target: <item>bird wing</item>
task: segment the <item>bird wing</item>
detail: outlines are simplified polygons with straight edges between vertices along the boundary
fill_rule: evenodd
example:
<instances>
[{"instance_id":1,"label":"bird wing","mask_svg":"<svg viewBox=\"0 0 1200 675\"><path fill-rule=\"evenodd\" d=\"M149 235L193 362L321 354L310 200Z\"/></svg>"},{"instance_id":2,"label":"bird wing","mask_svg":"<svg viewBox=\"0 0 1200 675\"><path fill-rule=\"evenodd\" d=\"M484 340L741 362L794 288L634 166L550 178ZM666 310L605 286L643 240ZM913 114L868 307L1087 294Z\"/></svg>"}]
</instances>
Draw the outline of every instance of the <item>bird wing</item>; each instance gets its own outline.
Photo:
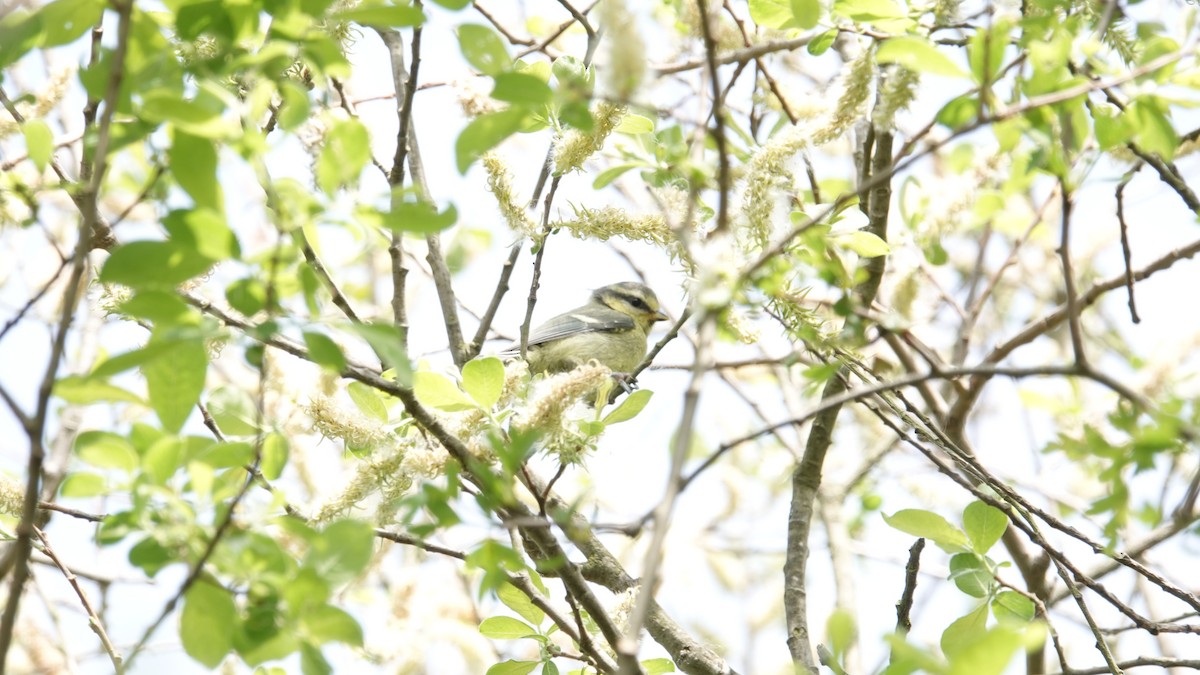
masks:
<instances>
[{"instance_id":1,"label":"bird wing","mask_svg":"<svg viewBox=\"0 0 1200 675\"><path fill-rule=\"evenodd\" d=\"M529 347L577 335L594 332L615 332L631 330L636 326L632 317L618 311L599 305L589 305L557 316L531 330L528 340ZM506 356L519 354L519 343L513 343L500 354Z\"/></svg>"}]
</instances>

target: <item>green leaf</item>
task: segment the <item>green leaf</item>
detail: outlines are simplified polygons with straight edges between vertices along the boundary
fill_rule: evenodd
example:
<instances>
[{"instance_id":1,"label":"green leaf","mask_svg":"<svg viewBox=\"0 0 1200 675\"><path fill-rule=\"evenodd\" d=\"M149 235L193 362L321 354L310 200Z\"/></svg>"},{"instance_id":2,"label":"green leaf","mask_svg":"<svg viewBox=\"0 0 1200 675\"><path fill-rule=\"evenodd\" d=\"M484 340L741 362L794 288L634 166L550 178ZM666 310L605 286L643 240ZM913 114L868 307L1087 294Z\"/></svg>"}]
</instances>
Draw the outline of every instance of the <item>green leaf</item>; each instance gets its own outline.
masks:
<instances>
[{"instance_id":1,"label":"green leaf","mask_svg":"<svg viewBox=\"0 0 1200 675\"><path fill-rule=\"evenodd\" d=\"M618 133L630 135L636 135L653 133L655 126L654 121L648 117L642 115L632 114L627 114L620 121L615 130Z\"/></svg>"},{"instance_id":2,"label":"green leaf","mask_svg":"<svg viewBox=\"0 0 1200 675\"><path fill-rule=\"evenodd\" d=\"M949 675L1000 675L1010 670L1008 666L1015 656L1023 649L1028 649L1039 645L1044 639L1044 630L1039 626L1031 626L1025 629L1002 625L973 636L962 648L947 654L950 662ZM963 630L976 630L974 623Z\"/></svg>"},{"instance_id":3,"label":"green leaf","mask_svg":"<svg viewBox=\"0 0 1200 675\"><path fill-rule=\"evenodd\" d=\"M292 80L285 80L278 84L281 103L278 110L277 117L280 128L286 131L295 131L309 119L311 106L307 90Z\"/></svg>"},{"instance_id":4,"label":"green leaf","mask_svg":"<svg viewBox=\"0 0 1200 675\"><path fill-rule=\"evenodd\" d=\"M207 400L207 407L210 414L222 432L227 436L250 436L258 433L256 404L248 392L231 386L223 386L212 391Z\"/></svg>"},{"instance_id":5,"label":"green leaf","mask_svg":"<svg viewBox=\"0 0 1200 675\"><path fill-rule=\"evenodd\" d=\"M891 0L834 0L833 12L859 22L870 22L895 20L905 18L906 14L903 8Z\"/></svg>"},{"instance_id":6,"label":"green leaf","mask_svg":"<svg viewBox=\"0 0 1200 675\"><path fill-rule=\"evenodd\" d=\"M384 323L368 323L366 324L352 324L350 328L367 342L372 348L380 359L385 369L394 369L398 383L402 386L411 386L412 370L404 344L404 339L399 330L396 326Z\"/></svg>"},{"instance_id":7,"label":"green leaf","mask_svg":"<svg viewBox=\"0 0 1200 675\"><path fill-rule=\"evenodd\" d=\"M356 22L362 25L382 28L397 27L411 27L421 25L425 19L423 12L407 3L401 4L370 4L365 2L353 8L337 12L333 16L336 20Z\"/></svg>"},{"instance_id":8,"label":"green leaf","mask_svg":"<svg viewBox=\"0 0 1200 675\"><path fill-rule=\"evenodd\" d=\"M491 27L475 24L464 24L457 27L457 36L462 54L471 65L485 75L496 76L508 70L512 63L503 40Z\"/></svg>"},{"instance_id":9,"label":"green leaf","mask_svg":"<svg viewBox=\"0 0 1200 675\"><path fill-rule=\"evenodd\" d=\"M181 186L193 199L197 207L207 208L219 213L224 211L223 196L217 177L218 158L217 147L210 139L201 138L173 127L171 146L168 151L168 164L172 174Z\"/></svg>"},{"instance_id":10,"label":"green leaf","mask_svg":"<svg viewBox=\"0 0 1200 675\"><path fill-rule=\"evenodd\" d=\"M339 122L326 134L316 168L317 183L326 194L333 195L338 189L356 183L363 169L371 159L369 134L365 126L356 119L347 119Z\"/></svg>"},{"instance_id":11,"label":"green leaf","mask_svg":"<svg viewBox=\"0 0 1200 675\"><path fill-rule=\"evenodd\" d=\"M535 605L526 594L510 583L503 583L496 590L498 599L506 606L528 621L534 626L540 625L545 617L544 611Z\"/></svg>"},{"instance_id":12,"label":"green leaf","mask_svg":"<svg viewBox=\"0 0 1200 675\"><path fill-rule=\"evenodd\" d=\"M197 312L184 303L176 294L170 292L151 290L143 290L121 304L119 308L122 313L135 318L142 318L161 325L175 325L182 324L195 325L199 319Z\"/></svg>"},{"instance_id":13,"label":"green leaf","mask_svg":"<svg viewBox=\"0 0 1200 675\"><path fill-rule=\"evenodd\" d=\"M262 444L260 471L269 480L278 479L287 463L290 453L289 443L286 437L276 432L271 432L264 437Z\"/></svg>"},{"instance_id":14,"label":"green leaf","mask_svg":"<svg viewBox=\"0 0 1200 675\"><path fill-rule=\"evenodd\" d=\"M1134 132L1134 140L1141 149L1156 154L1167 160L1172 159L1179 143L1178 135L1158 100L1152 97L1136 99L1126 110L1124 116L1129 119Z\"/></svg>"},{"instance_id":15,"label":"green leaf","mask_svg":"<svg viewBox=\"0 0 1200 675\"><path fill-rule=\"evenodd\" d=\"M98 0L57 0L44 6L39 12L45 29L43 47L54 47L71 43L83 35L100 21L106 3Z\"/></svg>"},{"instance_id":16,"label":"green leaf","mask_svg":"<svg viewBox=\"0 0 1200 675\"><path fill-rule=\"evenodd\" d=\"M853 642L856 634L856 627L853 615L845 610L836 608L827 621L827 635L834 655L839 656L844 655Z\"/></svg>"},{"instance_id":17,"label":"green leaf","mask_svg":"<svg viewBox=\"0 0 1200 675\"><path fill-rule=\"evenodd\" d=\"M752 20L760 27L776 29L795 28L801 27L794 10L792 0L749 0L749 9Z\"/></svg>"},{"instance_id":18,"label":"green leaf","mask_svg":"<svg viewBox=\"0 0 1200 675\"><path fill-rule=\"evenodd\" d=\"M230 136L233 129L232 123L223 118L226 108L226 102L213 91L200 89L193 99L185 99L181 91L174 87L162 87L145 92L142 96L141 118L149 122L168 122L177 128L198 136L215 140Z\"/></svg>"},{"instance_id":19,"label":"green leaf","mask_svg":"<svg viewBox=\"0 0 1200 675\"><path fill-rule=\"evenodd\" d=\"M305 613L301 621L302 630L315 644L323 644L327 642L334 641L353 646L361 647L363 643L363 635L361 626L352 616L343 610L330 605L323 605Z\"/></svg>"},{"instance_id":20,"label":"green leaf","mask_svg":"<svg viewBox=\"0 0 1200 675\"><path fill-rule=\"evenodd\" d=\"M957 129L974 121L978 118L980 112L978 96L974 94L967 94L951 100L937 113L936 118L939 123L951 129Z\"/></svg>"},{"instance_id":21,"label":"green leaf","mask_svg":"<svg viewBox=\"0 0 1200 675\"><path fill-rule=\"evenodd\" d=\"M305 562L306 567L310 568L330 583L336 585L355 579L366 567L374 551L374 533L372 528L364 522L355 520L342 520L331 524L324 529L313 543Z\"/></svg>"},{"instance_id":22,"label":"green leaf","mask_svg":"<svg viewBox=\"0 0 1200 675\"><path fill-rule=\"evenodd\" d=\"M536 629L520 620L509 617L500 616L484 619L479 627L480 634L493 639L519 639L537 634Z\"/></svg>"},{"instance_id":23,"label":"green leaf","mask_svg":"<svg viewBox=\"0 0 1200 675\"><path fill-rule=\"evenodd\" d=\"M92 378L75 375L65 377L57 381L54 386L54 395L72 404L83 405L98 402L124 402L144 404L143 399L129 391L98 378Z\"/></svg>"},{"instance_id":24,"label":"green leaf","mask_svg":"<svg viewBox=\"0 0 1200 675\"><path fill-rule=\"evenodd\" d=\"M498 357L482 357L471 360L464 365L462 373L463 377L462 384L465 390L482 409L489 410L498 402L502 394L505 381L505 372L503 364Z\"/></svg>"},{"instance_id":25,"label":"green leaf","mask_svg":"<svg viewBox=\"0 0 1200 675\"><path fill-rule=\"evenodd\" d=\"M439 212L434 204L426 202L398 202L392 205L390 212L383 213L382 225L395 232L409 232L426 235L433 234L453 226L457 221L457 210L453 205L449 205L444 211Z\"/></svg>"},{"instance_id":26,"label":"green leaf","mask_svg":"<svg viewBox=\"0 0 1200 675\"><path fill-rule=\"evenodd\" d=\"M798 27L806 30L814 28L818 23L821 13L821 5L819 0L790 0L790 9L795 23Z\"/></svg>"},{"instance_id":27,"label":"green leaf","mask_svg":"<svg viewBox=\"0 0 1200 675\"><path fill-rule=\"evenodd\" d=\"M39 119L27 119L21 126L28 156L33 162L39 173L45 170L52 156L54 147L52 131L46 123Z\"/></svg>"},{"instance_id":28,"label":"green leaf","mask_svg":"<svg viewBox=\"0 0 1200 675\"><path fill-rule=\"evenodd\" d=\"M106 283L119 283L136 289L151 288L173 288L186 281L207 272L217 261L197 254L195 250L175 242L167 241L134 241L122 245L113 250L101 271L100 280Z\"/></svg>"},{"instance_id":29,"label":"green leaf","mask_svg":"<svg viewBox=\"0 0 1200 675\"><path fill-rule=\"evenodd\" d=\"M332 675L333 669L319 649L311 643L305 642L300 642L301 669L301 675Z\"/></svg>"},{"instance_id":30,"label":"green leaf","mask_svg":"<svg viewBox=\"0 0 1200 675\"><path fill-rule=\"evenodd\" d=\"M185 653L209 668L216 668L232 648L233 631L236 621L234 601L229 592L223 588L202 578L192 585L185 595L180 621L180 637Z\"/></svg>"},{"instance_id":31,"label":"green leaf","mask_svg":"<svg viewBox=\"0 0 1200 675\"><path fill-rule=\"evenodd\" d=\"M448 9L456 11L462 9L471 4L471 0L433 0L435 4L439 5Z\"/></svg>"},{"instance_id":32,"label":"green leaf","mask_svg":"<svg viewBox=\"0 0 1200 675\"><path fill-rule=\"evenodd\" d=\"M831 240L837 245L853 252L864 258L878 257L890 253L890 248L886 242L875 234L861 230L834 235Z\"/></svg>"},{"instance_id":33,"label":"green leaf","mask_svg":"<svg viewBox=\"0 0 1200 675\"><path fill-rule=\"evenodd\" d=\"M673 662L668 658L655 658L642 661L641 664L647 675L660 675L667 673L676 672L676 668Z\"/></svg>"},{"instance_id":34,"label":"green leaf","mask_svg":"<svg viewBox=\"0 0 1200 675\"><path fill-rule=\"evenodd\" d=\"M98 474L87 472L73 472L68 475L61 484L59 492L62 497L84 498L98 496L107 493L106 479Z\"/></svg>"},{"instance_id":35,"label":"green leaf","mask_svg":"<svg viewBox=\"0 0 1200 675\"><path fill-rule=\"evenodd\" d=\"M347 393L358 409L368 417L379 422L385 423L390 419L386 404L376 389L360 382L354 381L347 386Z\"/></svg>"},{"instance_id":36,"label":"green leaf","mask_svg":"<svg viewBox=\"0 0 1200 675\"><path fill-rule=\"evenodd\" d=\"M911 36L900 36L887 39L879 47L876 53L877 62L881 64L896 63L916 72L951 77L968 77L968 74L945 53L936 48L933 44L924 39Z\"/></svg>"},{"instance_id":37,"label":"green leaf","mask_svg":"<svg viewBox=\"0 0 1200 675\"><path fill-rule=\"evenodd\" d=\"M181 466L183 456L184 444L182 440L173 436L165 436L154 442L142 457L142 465L144 473L157 485L165 485Z\"/></svg>"},{"instance_id":38,"label":"green leaf","mask_svg":"<svg viewBox=\"0 0 1200 675\"><path fill-rule=\"evenodd\" d=\"M162 224L169 234L172 242L188 248L202 257L216 261L240 257L240 245L235 235L226 223L222 213L206 208L172 210L163 219Z\"/></svg>"},{"instance_id":39,"label":"green leaf","mask_svg":"<svg viewBox=\"0 0 1200 675\"><path fill-rule=\"evenodd\" d=\"M324 334L305 330L303 337L310 359L324 368L335 373L339 373L346 368L346 359L340 348L334 340Z\"/></svg>"},{"instance_id":40,"label":"green leaf","mask_svg":"<svg viewBox=\"0 0 1200 675\"><path fill-rule=\"evenodd\" d=\"M967 49L969 62L974 80L978 83L987 82L994 83L996 78L1005 62L1004 55L1009 45L1009 36L1012 26L1008 20L998 20L985 30L977 30L970 39ZM978 93L972 93L971 96L977 97Z\"/></svg>"},{"instance_id":41,"label":"green leaf","mask_svg":"<svg viewBox=\"0 0 1200 675\"><path fill-rule=\"evenodd\" d=\"M622 175L632 169L645 166L642 162L636 162L632 163L627 163L608 168L597 175L593 183L593 189L601 189L609 185Z\"/></svg>"},{"instance_id":42,"label":"green leaf","mask_svg":"<svg viewBox=\"0 0 1200 675\"><path fill-rule=\"evenodd\" d=\"M115 433L103 431L87 431L82 433L77 437L74 448L75 454L83 461L93 466L103 468L118 469L128 472L137 467L139 460L137 453L131 443L125 438Z\"/></svg>"},{"instance_id":43,"label":"green leaf","mask_svg":"<svg viewBox=\"0 0 1200 675\"><path fill-rule=\"evenodd\" d=\"M153 577L166 566L176 561L175 557L172 552L152 537L146 537L129 549L127 559L131 564L141 569L148 577Z\"/></svg>"},{"instance_id":44,"label":"green leaf","mask_svg":"<svg viewBox=\"0 0 1200 675\"><path fill-rule=\"evenodd\" d=\"M1032 600L1021 594L1011 590L1004 590L997 594L991 604L991 610L998 622L1005 623L1029 623L1036 617L1036 607Z\"/></svg>"},{"instance_id":45,"label":"green leaf","mask_svg":"<svg viewBox=\"0 0 1200 675\"><path fill-rule=\"evenodd\" d=\"M523 127L528 114L524 108L514 107L505 110L480 116L468 124L460 134L455 145L456 165L460 173L465 174L470 165L483 154Z\"/></svg>"},{"instance_id":46,"label":"green leaf","mask_svg":"<svg viewBox=\"0 0 1200 675\"><path fill-rule=\"evenodd\" d=\"M543 105L551 101L553 92L547 83L541 78L535 75L517 72L503 72L496 75L494 79L494 86L490 96L495 99L520 105L531 106Z\"/></svg>"},{"instance_id":47,"label":"green leaf","mask_svg":"<svg viewBox=\"0 0 1200 675\"><path fill-rule=\"evenodd\" d=\"M46 29L43 25L43 17L38 13L29 14L17 11L13 11L0 19L0 68L6 67L20 59L30 50L40 45L44 41Z\"/></svg>"},{"instance_id":48,"label":"green leaf","mask_svg":"<svg viewBox=\"0 0 1200 675\"><path fill-rule=\"evenodd\" d=\"M988 614L988 605L984 603L966 615L957 619L943 632L940 642L941 649L946 656L953 659L955 654L963 650L972 642L980 638L985 633Z\"/></svg>"},{"instance_id":49,"label":"green leaf","mask_svg":"<svg viewBox=\"0 0 1200 675\"><path fill-rule=\"evenodd\" d=\"M653 391L638 389L628 396L613 410L606 415L601 421L606 425L616 424L633 418L644 409L653 395Z\"/></svg>"},{"instance_id":50,"label":"green leaf","mask_svg":"<svg viewBox=\"0 0 1200 675\"><path fill-rule=\"evenodd\" d=\"M996 543L1008 527L1008 518L1002 511L981 501L974 501L964 509L963 522L964 529L975 551L981 554L985 553Z\"/></svg>"},{"instance_id":51,"label":"green leaf","mask_svg":"<svg viewBox=\"0 0 1200 675\"><path fill-rule=\"evenodd\" d=\"M175 342L156 358L142 365L141 371L147 382L148 398L151 407L158 416L164 430L170 433L178 433L198 402L204 387L208 362L207 348L202 340L185 340Z\"/></svg>"},{"instance_id":52,"label":"green leaf","mask_svg":"<svg viewBox=\"0 0 1200 675\"><path fill-rule=\"evenodd\" d=\"M251 316L264 309L267 299L267 287L261 279L254 277L248 277L231 282L225 289L225 297L231 307L247 317Z\"/></svg>"},{"instance_id":53,"label":"green leaf","mask_svg":"<svg viewBox=\"0 0 1200 675\"><path fill-rule=\"evenodd\" d=\"M890 516L882 514L886 523L893 528L911 535L928 539L949 553L965 552L968 548L968 539L963 532L940 515L925 510L913 509L904 509Z\"/></svg>"},{"instance_id":54,"label":"green leaf","mask_svg":"<svg viewBox=\"0 0 1200 675\"><path fill-rule=\"evenodd\" d=\"M247 442L218 441L210 445L193 460L218 469L225 468L242 467L252 462L255 454L254 446Z\"/></svg>"},{"instance_id":55,"label":"green leaf","mask_svg":"<svg viewBox=\"0 0 1200 675\"><path fill-rule=\"evenodd\" d=\"M538 661L524 661L508 660L491 666L487 671L485 675L526 675L536 669L540 662Z\"/></svg>"},{"instance_id":56,"label":"green leaf","mask_svg":"<svg viewBox=\"0 0 1200 675\"><path fill-rule=\"evenodd\" d=\"M809 54L814 56L818 56L826 52L833 44L840 32L836 29L832 29L821 34L808 43L806 49Z\"/></svg>"},{"instance_id":57,"label":"green leaf","mask_svg":"<svg viewBox=\"0 0 1200 675\"><path fill-rule=\"evenodd\" d=\"M460 389L455 382L445 375L429 371L417 371L413 377L413 388L417 398L424 405L447 412L457 412L476 409L480 406Z\"/></svg>"},{"instance_id":58,"label":"green leaf","mask_svg":"<svg viewBox=\"0 0 1200 675\"><path fill-rule=\"evenodd\" d=\"M960 553L951 557L949 566L950 572L950 578L961 591L973 597L982 598L987 596L993 583L992 574L982 559L975 553Z\"/></svg>"}]
</instances>

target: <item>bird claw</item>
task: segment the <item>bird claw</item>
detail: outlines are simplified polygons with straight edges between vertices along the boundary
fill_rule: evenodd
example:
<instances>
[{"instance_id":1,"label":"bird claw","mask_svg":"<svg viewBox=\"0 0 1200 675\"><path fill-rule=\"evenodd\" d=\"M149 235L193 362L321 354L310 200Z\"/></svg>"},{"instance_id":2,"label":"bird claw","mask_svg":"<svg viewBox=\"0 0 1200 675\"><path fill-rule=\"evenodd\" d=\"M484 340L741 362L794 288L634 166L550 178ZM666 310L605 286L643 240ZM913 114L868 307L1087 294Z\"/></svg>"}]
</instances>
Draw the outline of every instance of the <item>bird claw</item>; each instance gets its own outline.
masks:
<instances>
[{"instance_id":1,"label":"bird claw","mask_svg":"<svg viewBox=\"0 0 1200 675\"><path fill-rule=\"evenodd\" d=\"M612 373L611 376L616 383L624 390L626 394L632 394L638 387L637 382L631 373Z\"/></svg>"}]
</instances>

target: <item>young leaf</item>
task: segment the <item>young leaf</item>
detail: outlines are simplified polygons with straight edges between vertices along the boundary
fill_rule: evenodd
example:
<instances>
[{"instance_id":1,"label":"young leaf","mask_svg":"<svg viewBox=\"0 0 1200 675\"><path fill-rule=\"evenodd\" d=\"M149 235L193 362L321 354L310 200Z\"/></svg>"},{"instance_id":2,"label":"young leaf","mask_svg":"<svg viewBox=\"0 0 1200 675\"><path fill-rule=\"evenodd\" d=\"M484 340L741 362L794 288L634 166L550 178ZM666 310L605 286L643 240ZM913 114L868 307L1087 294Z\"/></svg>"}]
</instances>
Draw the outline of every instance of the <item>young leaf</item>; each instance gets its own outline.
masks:
<instances>
[{"instance_id":1,"label":"young leaf","mask_svg":"<svg viewBox=\"0 0 1200 675\"><path fill-rule=\"evenodd\" d=\"M406 3L400 4L369 4L365 2L355 7L335 13L333 18L343 21L351 21L362 25L382 28L401 27L410 27L420 25L425 19L422 11Z\"/></svg>"},{"instance_id":2,"label":"young leaf","mask_svg":"<svg viewBox=\"0 0 1200 675\"><path fill-rule=\"evenodd\" d=\"M475 409L479 407L476 402L461 390L454 381L445 375L429 371L417 371L413 377L413 386L416 397L424 405L447 412L457 412Z\"/></svg>"},{"instance_id":3,"label":"young leaf","mask_svg":"<svg viewBox=\"0 0 1200 675\"><path fill-rule=\"evenodd\" d=\"M526 675L536 669L540 662L538 661L524 661L508 660L491 666L487 671L485 675Z\"/></svg>"},{"instance_id":4,"label":"young leaf","mask_svg":"<svg viewBox=\"0 0 1200 675\"><path fill-rule=\"evenodd\" d=\"M658 658L654 659L650 659L640 662L647 675L661 675L665 673L677 672L674 663L668 658Z\"/></svg>"},{"instance_id":5,"label":"young leaf","mask_svg":"<svg viewBox=\"0 0 1200 675\"><path fill-rule=\"evenodd\" d=\"M350 383L347 387L347 393L360 411L373 420L384 423L388 422L388 411L385 403L377 390L358 381Z\"/></svg>"},{"instance_id":6,"label":"young leaf","mask_svg":"<svg viewBox=\"0 0 1200 675\"><path fill-rule=\"evenodd\" d=\"M385 368L394 369L398 383L404 386L410 386L412 377L412 367L409 361L404 344L404 339L398 328L390 324L382 323L368 323L366 324L352 324L350 328L366 341L372 348L380 359Z\"/></svg>"},{"instance_id":7,"label":"young leaf","mask_svg":"<svg viewBox=\"0 0 1200 675\"><path fill-rule=\"evenodd\" d=\"M53 135L48 125L40 119L31 119L25 121L21 126L25 141L28 156L39 172L44 171L50 160L53 153Z\"/></svg>"},{"instance_id":8,"label":"young leaf","mask_svg":"<svg viewBox=\"0 0 1200 675\"><path fill-rule=\"evenodd\" d=\"M524 108L515 107L501 111L480 116L467 125L460 134L455 145L456 166L461 173L465 174L470 165L483 154L523 127L528 114Z\"/></svg>"},{"instance_id":9,"label":"young leaf","mask_svg":"<svg viewBox=\"0 0 1200 675\"><path fill-rule=\"evenodd\" d=\"M878 236L870 232L860 230L832 236L834 243L865 258L877 257L886 255L890 252L890 248L886 242Z\"/></svg>"},{"instance_id":10,"label":"young leaf","mask_svg":"<svg viewBox=\"0 0 1200 675\"><path fill-rule=\"evenodd\" d=\"M961 591L973 597L982 598L987 596L992 585L992 575L982 560L975 553L960 553L951 557L949 565L950 571L950 578Z\"/></svg>"},{"instance_id":11,"label":"young leaf","mask_svg":"<svg viewBox=\"0 0 1200 675\"><path fill-rule=\"evenodd\" d=\"M488 618L482 621L479 628L481 634L492 639L518 639L534 635L537 631L531 626L515 618L500 616Z\"/></svg>"},{"instance_id":12,"label":"young leaf","mask_svg":"<svg viewBox=\"0 0 1200 675\"><path fill-rule=\"evenodd\" d=\"M305 563L306 567L310 568L331 584L336 585L346 582L359 575L369 562L374 549L375 542L373 529L363 521L353 520L341 520L328 525L313 542Z\"/></svg>"},{"instance_id":13,"label":"young leaf","mask_svg":"<svg viewBox=\"0 0 1200 675\"><path fill-rule=\"evenodd\" d=\"M486 357L474 359L463 366L463 387L481 408L489 410L498 402L503 390L505 379L505 372L503 364L498 357Z\"/></svg>"},{"instance_id":14,"label":"young leaf","mask_svg":"<svg viewBox=\"0 0 1200 675\"><path fill-rule=\"evenodd\" d=\"M966 615L957 619L943 632L940 642L941 648L944 654L953 659L955 654L963 650L974 641L978 639L985 633L988 614L988 605L984 603Z\"/></svg>"},{"instance_id":15,"label":"young leaf","mask_svg":"<svg viewBox=\"0 0 1200 675\"><path fill-rule=\"evenodd\" d=\"M881 44L876 53L876 59L880 64L897 63L915 72L951 77L968 77L967 73L946 54L924 39L911 36L899 36L888 39Z\"/></svg>"},{"instance_id":16,"label":"young leaf","mask_svg":"<svg viewBox=\"0 0 1200 675\"><path fill-rule=\"evenodd\" d=\"M126 402L144 404L143 400L138 396L122 388L97 378L92 378L75 375L65 377L57 381L54 386L54 395L70 403L82 405L98 402Z\"/></svg>"},{"instance_id":17,"label":"young leaf","mask_svg":"<svg viewBox=\"0 0 1200 675\"><path fill-rule=\"evenodd\" d=\"M968 547L968 539L961 530L936 513L918 509L904 509L890 516L882 514L886 523L893 528L914 536L927 538L949 553L957 553L966 551Z\"/></svg>"},{"instance_id":18,"label":"young leaf","mask_svg":"<svg viewBox=\"0 0 1200 675\"><path fill-rule=\"evenodd\" d=\"M209 668L216 668L233 647L233 631L236 624L235 604L228 590L201 578L187 592L184 598L184 606L181 614L179 631L182 644L187 654Z\"/></svg>"},{"instance_id":19,"label":"young leaf","mask_svg":"<svg viewBox=\"0 0 1200 675\"><path fill-rule=\"evenodd\" d=\"M334 606L325 604L310 610L303 615L301 622L305 635L318 644L334 641L353 646L361 647L363 643L363 633L360 624L347 612Z\"/></svg>"},{"instance_id":20,"label":"young leaf","mask_svg":"<svg viewBox=\"0 0 1200 675\"><path fill-rule=\"evenodd\" d=\"M527 620L534 626L540 625L545 617L544 611L535 605L527 595L510 583L503 583L496 590L497 596L503 604L511 609Z\"/></svg>"},{"instance_id":21,"label":"young leaf","mask_svg":"<svg viewBox=\"0 0 1200 675\"><path fill-rule=\"evenodd\" d=\"M603 424L607 425L619 423L633 418L644 409L653 395L652 391L640 389L631 394L615 409L609 413L601 420Z\"/></svg>"},{"instance_id":22,"label":"young leaf","mask_svg":"<svg viewBox=\"0 0 1200 675\"><path fill-rule=\"evenodd\" d=\"M1014 591L1006 590L997 594L990 605L993 615L1000 623L1030 623L1036 615L1036 606L1029 598Z\"/></svg>"},{"instance_id":23,"label":"young leaf","mask_svg":"<svg viewBox=\"0 0 1200 675\"><path fill-rule=\"evenodd\" d=\"M1008 527L1008 517L1001 511L983 502L977 501L971 503L964 509L963 518L964 529L975 551L981 554L985 553L996 543Z\"/></svg>"},{"instance_id":24,"label":"young leaf","mask_svg":"<svg viewBox=\"0 0 1200 675\"><path fill-rule=\"evenodd\" d=\"M76 455L82 460L90 465L102 468L113 468L131 472L138 464L138 455L127 439L115 433L102 431L87 431L80 434L76 439L74 450Z\"/></svg>"},{"instance_id":25,"label":"young leaf","mask_svg":"<svg viewBox=\"0 0 1200 675\"><path fill-rule=\"evenodd\" d=\"M146 380L149 402L162 423L163 429L171 433L178 433L187 419L192 413L204 388L208 363L208 353L204 342L199 339L174 341L167 350L156 358L142 365L141 371Z\"/></svg>"},{"instance_id":26,"label":"young leaf","mask_svg":"<svg viewBox=\"0 0 1200 675\"><path fill-rule=\"evenodd\" d=\"M496 76L508 70L512 63L504 42L491 27L475 24L464 24L457 28L458 42L463 55L471 65L485 75Z\"/></svg>"},{"instance_id":27,"label":"young leaf","mask_svg":"<svg viewBox=\"0 0 1200 675\"><path fill-rule=\"evenodd\" d=\"M327 369L339 374L346 366L345 357L340 348L331 338L321 333L305 331L303 337L310 358L316 363Z\"/></svg>"},{"instance_id":28,"label":"young leaf","mask_svg":"<svg viewBox=\"0 0 1200 675\"><path fill-rule=\"evenodd\" d=\"M332 195L340 188L353 184L371 158L369 134L365 126L356 119L340 121L327 132L317 161L316 172L317 183L326 194Z\"/></svg>"},{"instance_id":29,"label":"young leaf","mask_svg":"<svg viewBox=\"0 0 1200 675\"><path fill-rule=\"evenodd\" d=\"M516 72L503 72L496 75L494 79L494 86L490 96L495 99L520 105L531 106L543 105L551 101L553 93L547 83L541 78L531 74Z\"/></svg>"}]
</instances>

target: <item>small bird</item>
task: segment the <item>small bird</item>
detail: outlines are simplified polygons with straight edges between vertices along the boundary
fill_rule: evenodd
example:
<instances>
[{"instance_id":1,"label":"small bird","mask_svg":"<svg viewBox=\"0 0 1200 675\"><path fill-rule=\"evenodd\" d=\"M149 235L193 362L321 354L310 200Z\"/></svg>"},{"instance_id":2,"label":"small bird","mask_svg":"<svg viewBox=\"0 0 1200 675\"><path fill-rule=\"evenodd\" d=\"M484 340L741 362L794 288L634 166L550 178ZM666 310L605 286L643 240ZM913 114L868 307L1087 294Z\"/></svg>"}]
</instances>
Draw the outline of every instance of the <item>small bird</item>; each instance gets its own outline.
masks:
<instances>
[{"instance_id":1,"label":"small bird","mask_svg":"<svg viewBox=\"0 0 1200 675\"><path fill-rule=\"evenodd\" d=\"M616 373L630 373L643 360L647 350L647 336L654 322L667 320L653 291L645 285L635 282L622 282L595 289L587 304L553 318L532 330L527 341L527 361L533 373L566 372L593 359ZM511 358L520 355L520 344L516 343L505 349L499 356Z\"/></svg>"}]
</instances>

